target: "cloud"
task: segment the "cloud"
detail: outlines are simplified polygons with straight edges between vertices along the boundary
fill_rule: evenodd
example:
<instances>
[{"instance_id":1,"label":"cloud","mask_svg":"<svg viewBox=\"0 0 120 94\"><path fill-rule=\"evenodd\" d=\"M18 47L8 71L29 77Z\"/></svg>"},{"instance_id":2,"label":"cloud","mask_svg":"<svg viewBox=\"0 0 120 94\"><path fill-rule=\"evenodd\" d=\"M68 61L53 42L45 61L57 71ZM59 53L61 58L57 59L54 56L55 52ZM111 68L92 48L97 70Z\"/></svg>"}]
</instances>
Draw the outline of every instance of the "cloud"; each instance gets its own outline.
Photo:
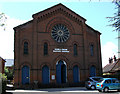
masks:
<instances>
[{"instance_id":1,"label":"cloud","mask_svg":"<svg viewBox=\"0 0 120 94\"><path fill-rule=\"evenodd\" d=\"M118 48L115 44L111 42L107 42L106 44L101 47L102 53L102 65L103 67L107 64L109 63L109 58L113 57L115 54L117 58L118 56Z\"/></svg>"},{"instance_id":2,"label":"cloud","mask_svg":"<svg viewBox=\"0 0 120 94\"><path fill-rule=\"evenodd\" d=\"M14 30L13 29L14 27L23 23L27 21L25 21L17 19L11 18L7 16L6 24L5 29L6 27L5 32L3 27L0 27L0 56L5 59L13 59L14 57Z\"/></svg>"}]
</instances>

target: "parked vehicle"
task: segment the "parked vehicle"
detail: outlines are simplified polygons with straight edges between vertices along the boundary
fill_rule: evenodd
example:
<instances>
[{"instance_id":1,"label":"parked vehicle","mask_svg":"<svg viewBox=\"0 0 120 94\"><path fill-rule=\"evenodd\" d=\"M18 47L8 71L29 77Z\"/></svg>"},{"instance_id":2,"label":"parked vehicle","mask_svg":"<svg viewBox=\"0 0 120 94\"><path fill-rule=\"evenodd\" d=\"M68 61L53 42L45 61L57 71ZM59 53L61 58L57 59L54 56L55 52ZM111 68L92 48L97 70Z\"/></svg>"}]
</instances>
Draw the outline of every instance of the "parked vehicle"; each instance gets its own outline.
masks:
<instances>
[{"instance_id":1,"label":"parked vehicle","mask_svg":"<svg viewBox=\"0 0 120 94\"><path fill-rule=\"evenodd\" d=\"M118 79L116 78L104 78L99 81L98 82L96 85L96 89L101 92L108 92L110 90L116 90L120 91L120 83Z\"/></svg>"},{"instance_id":2,"label":"parked vehicle","mask_svg":"<svg viewBox=\"0 0 120 94\"><path fill-rule=\"evenodd\" d=\"M85 87L88 89L92 89L92 90L96 89L96 83L101 79L103 78L101 77L90 77L86 80L85 85Z\"/></svg>"}]
</instances>

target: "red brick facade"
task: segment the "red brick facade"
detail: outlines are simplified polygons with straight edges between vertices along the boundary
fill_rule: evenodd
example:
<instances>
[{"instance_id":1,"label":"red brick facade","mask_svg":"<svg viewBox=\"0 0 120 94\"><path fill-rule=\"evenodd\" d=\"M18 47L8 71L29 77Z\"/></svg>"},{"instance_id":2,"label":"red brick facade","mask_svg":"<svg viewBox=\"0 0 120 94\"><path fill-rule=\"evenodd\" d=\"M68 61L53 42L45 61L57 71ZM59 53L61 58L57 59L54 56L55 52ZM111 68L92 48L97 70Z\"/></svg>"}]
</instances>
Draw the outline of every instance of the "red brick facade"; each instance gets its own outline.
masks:
<instances>
[{"instance_id":1,"label":"red brick facade","mask_svg":"<svg viewBox=\"0 0 120 94\"><path fill-rule=\"evenodd\" d=\"M14 28L15 32L15 42L14 46L15 54L15 62L14 60L15 65L14 82L16 86L21 86L22 84L22 69L25 65L29 67L29 83L34 83L32 82L37 81L41 84L44 79L41 77L43 76L42 71L43 67L46 66L49 68L49 83L57 83L56 80L56 66L57 62L61 60L65 62L66 64L66 82L64 83L73 83L73 68L76 64L77 65L79 70L79 82L81 81L85 81L88 76L89 78L90 74L90 70L91 66L94 66L95 68L96 75L101 75L102 73L101 51L100 38L100 33L89 26L85 23L86 19L83 18L65 6L61 4L59 4L52 7L33 15L33 20L30 21L24 24L18 26ZM57 42L52 38L51 34L52 28L57 24L61 24L65 25L68 29L70 34L68 40L64 42ZM44 43L48 44L47 45L47 55L44 55ZM69 52L55 52L53 51L57 49L61 50L65 49ZM74 44L77 45L77 55L74 55ZM27 44L28 48L26 50L25 47L25 42L27 42ZM27 52L27 54L24 53L24 50L28 51ZM93 52L91 52L91 48L93 50ZM92 45L93 49L91 46ZM90 54L93 53L92 55Z\"/></svg>"}]
</instances>

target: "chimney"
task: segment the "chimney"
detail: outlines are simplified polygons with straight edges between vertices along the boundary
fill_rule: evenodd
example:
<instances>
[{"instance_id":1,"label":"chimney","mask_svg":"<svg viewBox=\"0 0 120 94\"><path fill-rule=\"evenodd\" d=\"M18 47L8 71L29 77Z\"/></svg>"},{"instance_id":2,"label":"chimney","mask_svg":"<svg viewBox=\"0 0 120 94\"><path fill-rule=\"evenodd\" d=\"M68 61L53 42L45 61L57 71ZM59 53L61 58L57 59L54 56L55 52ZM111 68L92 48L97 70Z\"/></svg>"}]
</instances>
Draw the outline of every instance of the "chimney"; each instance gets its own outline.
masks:
<instances>
[{"instance_id":1,"label":"chimney","mask_svg":"<svg viewBox=\"0 0 120 94\"><path fill-rule=\"evenodd\" d=\"M114 57L114 62L115 64L117 60L115 54Z\"/></svg>"},{"instance_id":2,"label":"chimney","mask_svg":"<svg viewBox=\"0 0 120 94\"><path fill-rule=\"evenodd\" d=\"M113 57L109 58L109 64L113 63L113 58L111 58Z\"/></svg>"}]
</instances>

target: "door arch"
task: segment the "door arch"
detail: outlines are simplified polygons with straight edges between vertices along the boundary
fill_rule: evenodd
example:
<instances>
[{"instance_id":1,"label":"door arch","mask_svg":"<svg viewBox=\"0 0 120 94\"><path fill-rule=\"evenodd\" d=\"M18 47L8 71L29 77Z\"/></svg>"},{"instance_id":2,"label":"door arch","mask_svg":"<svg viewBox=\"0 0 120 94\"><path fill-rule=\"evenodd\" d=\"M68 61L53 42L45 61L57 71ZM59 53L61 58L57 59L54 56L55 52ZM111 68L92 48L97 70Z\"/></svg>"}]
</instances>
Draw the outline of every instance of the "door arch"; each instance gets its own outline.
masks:
<instances>
[{"instance_id":1,"label":"door arch","mask_svg":"<svg viewBox=\"0 0 120 94\"><path fill-rule=\"evenodd\" d=\"M58 84L65 83L66 83L67 79L67 74L66 70L67 70L65 61L60 60L60 61L57 62L56 67L56 80Z\"/></svg>"},{"instance_id":2,"label":"door arch","mask_svg":"<svg viewBox=\"0 0 120 94\"><path fill-rule=\"evenodd\" d=\"M50 68L46 65L42 67L42 83L45 84L49 84L50 78L49 69Z\"/></svg>"},{"instance_id":3,"label":"door arch","mask_svg":"<svg viewBox=\"0 0 120 94\"><path fill-rule=\"evenodd\" d=\"M25 66L22 67L22 84L29 84L30 78L30 71L29 67L25 65Z\"/></svg>"},{"instance_id":4,"label":"door arch","mask_svg":"<svg viewBox=\"0 0 120 94\"><path fill-rule=\"evenodd\" d=\"M92 77L96 76L96 68L93 64L90 68L90 76Z\"/></svg>"},{"instance_id":5,"label":"door arch","mask_svg":"<svg viewBox=\"0 0 120 94\"><path fill-rule=\"evenodd\" d=\"M76 64L73 68L73 80L75 83L79 82L80 78L79 73L79 68Z\"/></svg>"}]
</instances>

